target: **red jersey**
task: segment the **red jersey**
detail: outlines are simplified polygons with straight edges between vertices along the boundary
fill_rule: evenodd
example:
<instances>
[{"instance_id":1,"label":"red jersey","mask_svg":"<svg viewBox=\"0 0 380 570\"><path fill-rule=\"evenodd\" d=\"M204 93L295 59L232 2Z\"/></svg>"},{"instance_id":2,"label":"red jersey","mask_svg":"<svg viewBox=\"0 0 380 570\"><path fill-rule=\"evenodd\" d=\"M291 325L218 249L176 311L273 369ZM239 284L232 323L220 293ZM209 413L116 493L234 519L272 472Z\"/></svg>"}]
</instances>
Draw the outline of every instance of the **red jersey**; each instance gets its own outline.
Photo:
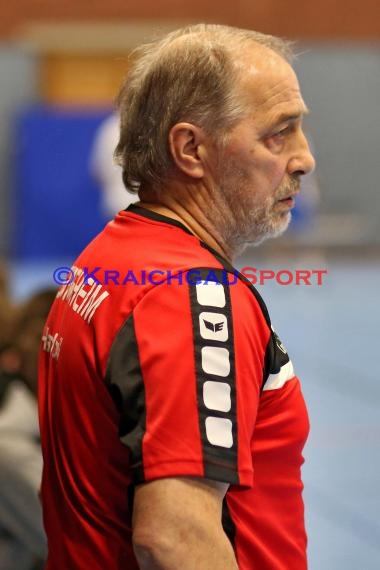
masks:
<instances>
[{"instance_id":1,"label":"red jersey","mask_svg":"<svg viewBox=\"0 0 380 570\"><path fill-rule=\"evenodd\" d=\"M308 433L308 418L299 383L285 348L272 328L265 304L255 289L233 267L178 222L133 205L110 222L78 258L72 269L73 282L60 288L44 329L40 359L39 408L44 466L41 491L49 551L47 570L133 570L138 568L132 549L131 517L134 485L158 478L181 476L195 476L230 483L223 507L223 526L233 544L240 570L305 570L307 566L301 475L302 449Z\"/></svg>"}]
</instances>

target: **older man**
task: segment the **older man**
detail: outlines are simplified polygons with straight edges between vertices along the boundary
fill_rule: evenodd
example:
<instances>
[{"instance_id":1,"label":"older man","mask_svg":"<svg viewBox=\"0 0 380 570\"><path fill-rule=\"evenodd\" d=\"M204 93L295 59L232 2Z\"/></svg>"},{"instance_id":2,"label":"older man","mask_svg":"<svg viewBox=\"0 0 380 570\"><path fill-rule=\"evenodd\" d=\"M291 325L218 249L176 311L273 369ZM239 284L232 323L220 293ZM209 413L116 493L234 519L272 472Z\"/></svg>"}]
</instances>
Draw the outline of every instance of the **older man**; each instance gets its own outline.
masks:
<instances>
[{"instance_id":1,"label":"older man","mask_svg":"<svg viewBox=\"0 0 380 570\"><path fill-rule=\"evenodd\" d=\"M121 212L81 254L70 272L73 282L60 290L45 328L40 365L40 412L44 461L42 496L49 549L48 570L160 569L171 570L303 570L307 567L301 479L302 449L308 433L308 417L298 381L287 352L272 327L265 304L255 289L235 271L230 262L245 246L282 233L288 225L301 177L313 169L314 162L302 129L302 119L307 110L291 65L288 46L279 39L254 32L213 25L198 25L178 31L140 49L120 94L121 136L116 152L126 186L138 193L140 202Z\"/></svg>"}]
</instances>

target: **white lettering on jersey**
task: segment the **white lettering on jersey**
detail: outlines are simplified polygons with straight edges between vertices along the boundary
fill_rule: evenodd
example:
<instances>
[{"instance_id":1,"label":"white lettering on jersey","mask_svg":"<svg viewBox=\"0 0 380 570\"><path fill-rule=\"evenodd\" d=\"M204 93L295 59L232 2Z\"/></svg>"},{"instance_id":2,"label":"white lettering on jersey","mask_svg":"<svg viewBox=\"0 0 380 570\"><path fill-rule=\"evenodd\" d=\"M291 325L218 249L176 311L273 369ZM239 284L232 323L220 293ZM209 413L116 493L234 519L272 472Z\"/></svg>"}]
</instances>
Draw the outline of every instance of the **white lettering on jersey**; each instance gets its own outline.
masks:
<instances>
[{"instance_id":1,"label":"white lettering on jersey","mask_svg":"<svg viewBox=\"0 0 380 570\"><path fill-rule=\"evenodd\" d=\"M42 337L42 347L45 352L49 353L50 357L55 360L58 360L63 339L57 332L52 335L49 331L49 326L45 326Z\"/></svg>"},{"instance_id":2,"label":"white lettering on jersey","mask_svg":"<svg viewBox=\"0 0 380 570\"><path fill-rule=\"evenodd\" d=\"M84 270L73 265L72 269L74 276L73 281L69 284L61 287L56 297L67 302L71 308L89 324L97 310L105 299L109 296L109 292L103 290L102 284L95 281L92 277L88 277L85 282L85 277Z\"/></svg>"}]
</instances>

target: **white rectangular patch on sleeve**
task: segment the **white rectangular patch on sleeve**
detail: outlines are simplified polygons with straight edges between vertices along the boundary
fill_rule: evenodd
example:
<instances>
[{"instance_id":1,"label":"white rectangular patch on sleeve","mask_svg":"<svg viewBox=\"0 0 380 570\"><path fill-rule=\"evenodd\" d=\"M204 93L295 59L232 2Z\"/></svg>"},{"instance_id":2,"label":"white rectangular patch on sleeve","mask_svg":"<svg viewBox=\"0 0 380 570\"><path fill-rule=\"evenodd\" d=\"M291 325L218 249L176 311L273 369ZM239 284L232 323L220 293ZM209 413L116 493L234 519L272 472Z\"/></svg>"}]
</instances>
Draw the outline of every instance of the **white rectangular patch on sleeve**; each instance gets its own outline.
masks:
<instances>
[{"instance_id":1,"label":"white rectangular patch on sleeve","mask_svg":"<svg viewBox=\"0 0 380 570\"><path fill-rule=\"evenodd\" d=\"M209 409L217 411L225 412L229 412L231 409L231 388L229 384L224 382L206 381L203 386L203 399L205 406Z\"/></svg>"},{"instance_id":2,"label":"white rectangular patch on sleeve","mask_svg":"<svg viewBox=\"0 0 380 570\"><path fill-rule=\"evenodd\" d=\"M198 303L203 306L217 307L221 308L225 306L226 302L224 288L222 284L214 281L201 281L196 284L196 292Z\"/></svg>"},{"instance_id":3,"label":"white rectangular patch on sleeve","mask_svg":"<svg viewBox=\"0 0 380 570\"><path fill-rule=\"evenodd\" d=\"M210 416L206 418L205 422L207 439L213 445L227 448L231 448L233 444L232 427L232 421L226 418L214 417Z\"/></svg>"},{"instance_id":4,"label":"white rectangular patch on sleeve","mask_svg":"<svg viewBox=\"0 0 380 570\"><path fill-rule=\"evenodd\" d=\"M227 377L230 372L230 367L229 352L226 348L210 346L206 346L201 348L201 357L202 367L203 371L210 374L223 377Z\"/></svg>"}]
</instances>

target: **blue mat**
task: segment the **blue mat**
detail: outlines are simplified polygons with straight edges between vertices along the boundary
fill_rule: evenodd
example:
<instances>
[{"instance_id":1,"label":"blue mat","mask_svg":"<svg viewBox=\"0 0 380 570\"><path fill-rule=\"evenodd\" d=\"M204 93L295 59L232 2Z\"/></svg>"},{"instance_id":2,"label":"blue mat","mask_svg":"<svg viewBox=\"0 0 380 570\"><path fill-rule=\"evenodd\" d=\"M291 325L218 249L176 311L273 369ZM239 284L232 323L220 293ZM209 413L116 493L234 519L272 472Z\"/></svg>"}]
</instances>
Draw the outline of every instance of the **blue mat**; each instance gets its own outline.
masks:
<instances>
[{"instance_id":1,"label":"blue mat","mask_svg":"<svg viewBox=\"0 0 380 570\"><path fill-rule=\"evenodd\" d=\"M110 111L67 110L43 106L38 106L28 109L20 116L16 126L16 148L14 170L15 193L13 207L13 255L25 259L63 256L75 257L81 250L103 227L105 220L100 212L100 190L90 171L89 159L96 130Z\"/></svg>"}]
</instances>

